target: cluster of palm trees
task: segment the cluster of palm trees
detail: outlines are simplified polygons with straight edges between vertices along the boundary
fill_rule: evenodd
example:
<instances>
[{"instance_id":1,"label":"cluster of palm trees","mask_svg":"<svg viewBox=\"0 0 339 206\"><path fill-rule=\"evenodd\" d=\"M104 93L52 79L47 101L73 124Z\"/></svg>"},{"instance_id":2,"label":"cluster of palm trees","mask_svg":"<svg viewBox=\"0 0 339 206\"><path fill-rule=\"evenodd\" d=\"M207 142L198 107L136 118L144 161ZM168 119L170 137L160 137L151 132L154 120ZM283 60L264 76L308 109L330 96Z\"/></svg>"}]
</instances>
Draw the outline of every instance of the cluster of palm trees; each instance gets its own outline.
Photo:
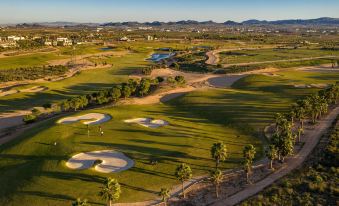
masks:
<instances>
[{"instance_id":1,"label":"cluster of palm trees","mask_svg":"<svg viewBox=\"0 0 339 206\"><path fill-rule=\"evenodd\" d=\"M323 90L320 90L317 94L311 95L294 103L291 108L290 111L284 114L277 113L275 116L275 132L271 139L271 143L267 148L265 152L268 159L270 159L270 167L273 171L273 161L277 159L283 163L285 157L292 154L296 140L299 142L301 141L301 136L304 132L304 123L306 119L310 119L310 121L314 124L325 114L327 113L330 105L336 105L339 97L339 84L338 82L334 84ZM294 131L291 129L297 127Z\"/></svg>"}]
</instances>

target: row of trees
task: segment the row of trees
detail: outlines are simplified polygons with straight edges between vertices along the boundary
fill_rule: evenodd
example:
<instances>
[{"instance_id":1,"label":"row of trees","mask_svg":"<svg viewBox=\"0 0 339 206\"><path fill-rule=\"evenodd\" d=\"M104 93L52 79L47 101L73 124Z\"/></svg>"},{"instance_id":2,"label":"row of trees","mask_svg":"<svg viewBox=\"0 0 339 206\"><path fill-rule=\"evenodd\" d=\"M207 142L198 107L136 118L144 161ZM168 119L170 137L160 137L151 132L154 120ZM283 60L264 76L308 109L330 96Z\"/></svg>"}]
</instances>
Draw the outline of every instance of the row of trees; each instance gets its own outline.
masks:
<instances>
[{"instance_id":1,"label":"row of trees","mask_svg":"<svg viewBox=\"0 0 339 206\"><path fill-rule=\"evenodd\" d=\"M144 78L139 81L132 79L128 80L128 82L117 85L109 89L104 90L90 94L77 96L71 98L55 104L48 103L43 105L44 108L49 108L55 111L76 111L91 106L101 105L109 103L114 103L123 98L125 99L132 96L137 97L142 97L149 94L156 89L161 82L165 81L165 79L161 77L156 77L158 78L152 79ZM183 76L177 76L175 77L168 77L166 81L170 84L184 84L185 80ZM33 113L31 115L27 115L22 119L26 123L30 123L34 122L38 119L40 114Z\"/></svg>"},{"instance_id":2,"label":"row of trees","mask_svg":"<svg viewBox=\"0 0 339 206\"><path fill-rule=\"evenodd\" d=\"M275 116L275 132L271 139L270 144L266 150L266 155L270 161L270 168L273 169L273 162L277 159L282 162L286 156L293 154L294 144L301 141L301 136L304 132L304 123L306 119L310 119L311 123L315 124L322 116L328 112L329 106L337 103L339 96L339 83L336 83L327 88L323 90L320 90L317 94L311 95L294 103L291 108L288 112L283 114L277 113Z\"/></svg>"},{"instance_id":3,"label":"row of trees","mask_svg":"<svg viewBox=\"0 0 339 206\"><path fill-rule=\"evenodd\" d=\"M113 86L112 88L86 95L77 96L64 101L59 104L62 111L67 111L72 110L77 111L78 109L82 109L88 106L100 105L108 103L113 103L117 102L120 98L128 98L132 96L137 96L141 97L146 95L153 91L158 86L159 82L158 78L154 79L143 78L139 81L131 79L127 82L119 85Z\"/></svg>"},{"instance_id":4,"label":"row of trees","mask_svg":"<svg viewBox=\"0 0 339 206\"><path fill-rule=\"evenodd\" d=\"M0 69L0 82L16 81L29 80L33 80L40 79L52 76L60 76L65 74L69 69L68 67L61 65L58 65L54 66L39 66L22 68L4 69Z\"/></svg>"}]
</instances>

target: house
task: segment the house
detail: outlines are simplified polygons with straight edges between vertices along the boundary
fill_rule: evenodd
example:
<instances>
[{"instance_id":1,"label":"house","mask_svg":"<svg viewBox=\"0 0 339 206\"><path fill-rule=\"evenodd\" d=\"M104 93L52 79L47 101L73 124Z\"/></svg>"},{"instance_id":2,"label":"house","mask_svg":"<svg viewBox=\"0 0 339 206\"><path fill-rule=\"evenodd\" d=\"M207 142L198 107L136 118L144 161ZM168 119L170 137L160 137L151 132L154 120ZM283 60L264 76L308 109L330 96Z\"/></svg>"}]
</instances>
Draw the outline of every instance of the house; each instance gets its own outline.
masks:
<instances>
[{"instance_id":1,"label":"house","mask_svg":"<svg viewBox=\"0 0 339 206\"><path fill-rule=\"evenodd\" d=\"M120 37L120 41L126 41L127 42L132 41L127 37L125 36L121 38Z\"/></svg>"},{"instance_id":2,"label":"house","mask_svg":"<svg viewBox=\"0 0 339 206\"><path fill-rule=\"evenodd\" d=\"M6 42L0 43L0 47L5 48L12 48L17 46L17 44L14 40L14 43L13 41L11 42Z\"/></svg>"},{"instance_id":3,"label":"house","mask_svg":"<svg viewBox=\"0 0 339 206\"><path fill-rule=\"evenodd\" d=\"M50 41L48 40L44 42L44 45L47 46L53 46L53 41Z\"/></svg>"},{"instance_id":4,"label":"house","mask_svg":"<svg viewBox=\"0 0 339 206\"><path fill-rule=\"evenodd\" d=\"M72 40L71 40L67 38L59 37L56 41L58 46L69 46L73 45L73 44Z\"/></svg>"},{"instance_id":5,"label":"house","mask_svg":"<svg viewBox=\"0 0 339 206\"><path fill-rule=\"evenodd\" d=\"M25 37L20 36L20 37L12 35L13 36L9 36L8 35L7 40L13 42L21 40L25 40Z\"/></svg>"},{"instance_id":6,"label":"house","mask_svg":"<svg viewBox=\"0 0 339 206\"><path fill-rule=\"evenodd\" d=\"M153 36L147 35L147 41L153 41L154 39L154 37Z\"/></svg>"}]
</instances>

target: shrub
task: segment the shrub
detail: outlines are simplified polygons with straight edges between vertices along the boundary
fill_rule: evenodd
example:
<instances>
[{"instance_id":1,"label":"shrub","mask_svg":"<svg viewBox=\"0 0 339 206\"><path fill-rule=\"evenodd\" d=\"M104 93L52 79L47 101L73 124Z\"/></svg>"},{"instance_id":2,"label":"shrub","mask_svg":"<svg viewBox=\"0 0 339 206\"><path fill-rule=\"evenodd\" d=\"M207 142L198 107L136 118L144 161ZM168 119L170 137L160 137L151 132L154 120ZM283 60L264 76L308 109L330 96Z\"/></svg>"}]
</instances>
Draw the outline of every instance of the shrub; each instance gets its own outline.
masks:
<instances>
[{"instance_id":1,"label":"shrub","mask_svg":"<svg viewBox=\"0 0 339 206\"><path fill-rule=\"evenodd\" d=\"M25 115L23 119L24 123L29 124L35 122L37 120L37 116L30 114L32 115Z\"/></svg>"},{"instance_id":2,"label":"shrub","mask_svg":"<svg viewBox=\"0 0 339 206\"><path fill-rule=\"evenodd\" d=\"M185 78L182 76L176 76L175 79L176 82L180 84L184 84L185 82Z\"/></svg>"}]
</instances>

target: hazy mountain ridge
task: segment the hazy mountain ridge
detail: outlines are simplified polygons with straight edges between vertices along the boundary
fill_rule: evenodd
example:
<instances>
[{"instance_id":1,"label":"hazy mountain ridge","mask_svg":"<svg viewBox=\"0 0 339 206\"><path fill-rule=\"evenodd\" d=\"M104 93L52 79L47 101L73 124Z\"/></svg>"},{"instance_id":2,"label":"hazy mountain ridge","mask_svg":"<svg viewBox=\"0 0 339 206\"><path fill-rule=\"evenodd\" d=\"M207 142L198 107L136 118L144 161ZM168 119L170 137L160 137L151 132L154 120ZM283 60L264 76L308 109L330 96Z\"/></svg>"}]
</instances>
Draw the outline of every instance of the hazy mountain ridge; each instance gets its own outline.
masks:
<instances>
[{"instance_id":1,"label":"hazy mountain ridge","mask_svg":"<svg viewBox=\"0 0 339 206\"><path fill-rule=\"evenodd\" d=\"M150 27L167 26L192 26L196 25L209 26L223 26L221 25L230 26L238 26L245 25L243 26L260 25L312 25L316 26L324 25L339 26L339 18L322 17L315 19L299 19L277 20L272 21L252 19L241 22L237 22L229 20L223 23L219 23L212 21L205 21L185 20L173 22L162 22L158 21L148 22L141 23L136 21L118 22L98 23L89 23L67 22L62 21L52 22L46 22L28 23L18 24L15 26L22 27L30 27L28 26L35 27L41 26L58 27L68 27L79 26L96 27L101 26L105 27L106 26L119 27L123 26L128 27L137 27L146 26Z\"/></svg>"}]
</instances>

